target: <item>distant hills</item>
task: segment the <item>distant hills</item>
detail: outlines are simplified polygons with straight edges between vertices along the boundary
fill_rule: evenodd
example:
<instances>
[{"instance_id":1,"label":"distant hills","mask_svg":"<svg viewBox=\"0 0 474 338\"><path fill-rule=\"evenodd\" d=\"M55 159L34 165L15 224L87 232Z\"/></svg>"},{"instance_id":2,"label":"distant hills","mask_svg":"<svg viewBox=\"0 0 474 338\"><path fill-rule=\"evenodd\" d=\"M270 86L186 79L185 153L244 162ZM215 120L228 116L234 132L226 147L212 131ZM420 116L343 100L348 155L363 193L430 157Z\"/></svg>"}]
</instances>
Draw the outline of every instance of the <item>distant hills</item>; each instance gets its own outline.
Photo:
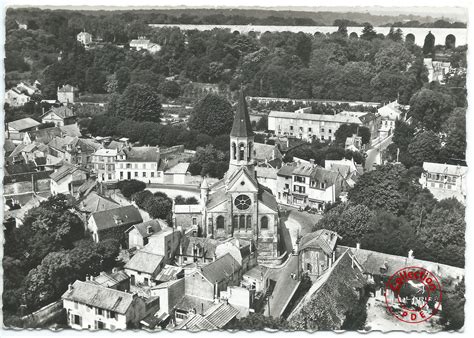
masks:
<instances>
[{"instance_id":1,"label":"distant hills","mask_svg":"<svg viewBox=\"0 0 474 338\"><path fill-rule=\"evenodd\" d=\"M388 26L393 25L409 27L425 27L454 28L466 26L467 18L467 10L460 8L439 8L415 7L411 8L397 7L383 7L379 6L369 7L282 7L262 8L258 7L218 8L161 7L117 7L95 6L38 6L37 8L53 10L74 10L91 15L108 15L110 11L119 12L132 12L148 23L201 24L230 24L239 25L243 24L264 25L306 25L327 26L336 25L343 20L349 25L356 26L368 22L375 26ZM26 8L18 6L12 8ZM430 15L420 15L424 13Z\"/></svg>"}]
</instances>

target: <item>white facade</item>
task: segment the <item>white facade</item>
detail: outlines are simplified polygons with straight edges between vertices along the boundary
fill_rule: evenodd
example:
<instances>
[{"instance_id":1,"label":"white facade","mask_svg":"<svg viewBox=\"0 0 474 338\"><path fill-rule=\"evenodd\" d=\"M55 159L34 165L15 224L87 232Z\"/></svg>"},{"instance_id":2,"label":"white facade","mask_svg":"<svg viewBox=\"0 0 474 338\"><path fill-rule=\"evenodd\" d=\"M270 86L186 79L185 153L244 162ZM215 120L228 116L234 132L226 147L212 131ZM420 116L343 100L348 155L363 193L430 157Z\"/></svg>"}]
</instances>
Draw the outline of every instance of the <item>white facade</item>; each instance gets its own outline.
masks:
<instances>
[{"instance_id":1,"label":"white facade","mask_svg":"<svg viewBox=\"0 0 474 338\"><path fill-rule=\"evenodd\" d=\"M119 155L115 165L115 172L114 176L116 180L128 180L133 179L145 182L146 183L163 183L163 173L160 171L158 171L158 162L131 162L122 159L120 155Z\"/></svg>"},{"instance_id":2,"label":"white facade","mask_svg":"<svg viewBox=\"0 0 474 338\"><path fill-rule=\"evenodd\" d=\"M5 92L5 103L6 103L13 107L23 106L25 104L30 101L30 97L27 95L18 91L15 87Z\"/></svg>"},{"instance_id":3,"label":"white facade","mask_svg":"<svg viewBox=\"0 0 474 338\"><path fill-rule=\"evenodd\" d=\"M467 167L437 163L424 162L423 165L424 172L423 172L419 181L421 185L429 190L433 194L436 199L440 200L454 197L462 203L466 204L466 194L467 190L466 181Z\"/></svg>"},{"instance_id":4,"label":"white facade","mask_svg":"<svg viewBox=\"0 0 474 338\"><path fill-rule=\"evenodd\" d=\"M89 45L92 41L92 36L90 33L84 32L80 32L77 36L77 41L78 41L84 45Z\"/></svg>"},{"instance_id":5,"label":"white facade","mask_svg":"<svg viewBox=\"0 0 474 338\"><path fill-rule=\"evenodd\" d=\"M93 169L97 174L97 178L99 182L112 182L117 180L116 175L116 165L117 149L98 149L94 154L92 158Z\"/></svg>"},{"instance_id":6,"label":"white facade","mask_svg":"<svg viewBox=\"0 0 474 338\"><path fill-rule=\"evenodd\" d=\"M395 128L395 124L396 120L404 121L404 114L401 108L406 108L401 105L396 101L394 101L378 109L378 112L381 118L381 122L379 132L381 138L384 138L392 134Z\"/></svg>"}]
</instances>

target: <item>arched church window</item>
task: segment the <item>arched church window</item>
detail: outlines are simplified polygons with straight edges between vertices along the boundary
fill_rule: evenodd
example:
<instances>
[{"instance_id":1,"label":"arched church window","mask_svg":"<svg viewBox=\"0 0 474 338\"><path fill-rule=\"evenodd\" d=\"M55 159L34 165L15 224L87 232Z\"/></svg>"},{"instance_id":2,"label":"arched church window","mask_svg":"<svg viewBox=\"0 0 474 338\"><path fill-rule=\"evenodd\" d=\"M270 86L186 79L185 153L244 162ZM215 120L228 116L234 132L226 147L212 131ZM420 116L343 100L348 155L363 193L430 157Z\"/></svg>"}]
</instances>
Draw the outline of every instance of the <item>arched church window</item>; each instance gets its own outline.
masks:
<instances>
[{"instance_id":1,"label":"arched church window","mask_svg":"<svg viewBox=\"0 0 474 338\"><path fill-rule=\"evenodd\" d=\"M234 229L238 227L238 216L233 216L232 221L232 226Z\"/></svg>"},{"instance_id":2,"label":"arched church window","mask_svg":"<svg viewBox=\"0 0 474 338\"><path fill-rule=\"evenodd\" d=\"M232 144L232 158L235 160L237 156L236 149L236 145L234 141Z\"/></svg>"},{"instance_id":3,"label":"arched church window","mask_svg":"<svg viewBox=\"0 0 474 338\"><path fill-rule=\"evenodd\" d=\"M247 220L246 227L247 229L251 228L252 224L252 217L249 215L247 215Z\"/></svg>"},{"instance_id":4,"label":"arched church window","mask_svg":"<svg viewBox=\"0 0 474 338\"><path fill-rule=\"evenodd\" d=\"M268 229L268 218L267 216L263 216L261 219L261 229Z\"/></svg>"},{"instance_id":5,"label":"arched church window","mask_svg":"<svg viewBox=\"0 0 474 338\"><path fill-rule=\"evenodd\" d=\"M239 146L239 156L238 160L240 160L240 161L245 159L245 146L242 142Z\"/></svg>"},{"instance_id":6,"label":"arched church window","mask_svg":"<svg viewBox=\"0 0 474 338\"><path fill-rule=\"evenodd\" d=\"M248 145L248 157L247 161L250 161L252 156L252 152L253 144L251 141Z\"/></svg>"},{"instance_id":7,"label":"arched church window","mask_svg":"<svg viewBox=\"0 0 474 338\"><path fill-rule=\"evenodd\" d=\"M216 228L219 229L223 229L224 227L224 217L221 215L219 215L216 219Z\"/></svg>"},{"instance_id":8,"label":"arched church window","mask_svg":"<svg viewBox=\"0 0 474 338\"><path fill-rule=\"evenodd\" d=\"M245 215L240 215L239 223L239 227L240 229L244 229L245 227Z\"/></svg>"}]
</instances>

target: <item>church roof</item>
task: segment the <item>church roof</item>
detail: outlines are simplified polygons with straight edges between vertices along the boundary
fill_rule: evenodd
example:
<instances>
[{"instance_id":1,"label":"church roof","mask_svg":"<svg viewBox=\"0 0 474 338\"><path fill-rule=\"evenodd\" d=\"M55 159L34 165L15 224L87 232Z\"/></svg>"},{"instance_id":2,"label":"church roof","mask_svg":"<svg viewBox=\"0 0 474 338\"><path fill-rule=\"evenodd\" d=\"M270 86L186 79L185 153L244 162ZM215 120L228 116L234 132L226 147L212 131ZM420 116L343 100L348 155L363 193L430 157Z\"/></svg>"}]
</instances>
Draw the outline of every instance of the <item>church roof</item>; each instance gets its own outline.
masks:
<instances>
[{"instance_id":1,"label":"church roof","mask_svg":"<svg viewBox=\"0 0 474 338\"><path fill-rule=\"evenodd\" d=\"M239 100L237 106L236 115L235 113L232 129L230 135L232 137L248 137L254 135L252 129L248 111L247 105L243 91L241 91L239 96Z\"/></svg>"}]
</instances>

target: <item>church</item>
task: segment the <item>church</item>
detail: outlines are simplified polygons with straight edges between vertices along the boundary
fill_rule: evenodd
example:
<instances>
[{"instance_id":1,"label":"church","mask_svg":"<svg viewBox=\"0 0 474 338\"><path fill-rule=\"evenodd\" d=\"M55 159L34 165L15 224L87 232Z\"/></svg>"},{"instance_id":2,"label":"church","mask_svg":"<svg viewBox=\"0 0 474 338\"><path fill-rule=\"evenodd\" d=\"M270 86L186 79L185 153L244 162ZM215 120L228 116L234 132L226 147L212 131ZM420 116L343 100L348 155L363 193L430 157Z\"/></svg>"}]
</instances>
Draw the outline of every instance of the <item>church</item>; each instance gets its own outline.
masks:
<instances>
[{"instance_id":1,"label":"church","mask_svg":"<svg viewBox=\"0 0 474 338\"><path fill-rule=\"evenodd\" d=\"M229 169L222 179L209 187L207 180L203 180L200 189L200 204L195 206L187 205L174 205L174 218L175 226L180 226L185 229L194 227L198 236L222 240L233 238L249 240L253 242L257 250L258 259L262 261L275 259L279 253L279 211L275 196L269 190L258 183L255 172L255 159L254 138L244 94L241 91L230 135L230 158Z\"/></svg>"}]
</instances>

